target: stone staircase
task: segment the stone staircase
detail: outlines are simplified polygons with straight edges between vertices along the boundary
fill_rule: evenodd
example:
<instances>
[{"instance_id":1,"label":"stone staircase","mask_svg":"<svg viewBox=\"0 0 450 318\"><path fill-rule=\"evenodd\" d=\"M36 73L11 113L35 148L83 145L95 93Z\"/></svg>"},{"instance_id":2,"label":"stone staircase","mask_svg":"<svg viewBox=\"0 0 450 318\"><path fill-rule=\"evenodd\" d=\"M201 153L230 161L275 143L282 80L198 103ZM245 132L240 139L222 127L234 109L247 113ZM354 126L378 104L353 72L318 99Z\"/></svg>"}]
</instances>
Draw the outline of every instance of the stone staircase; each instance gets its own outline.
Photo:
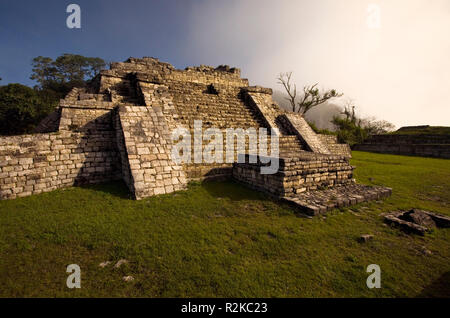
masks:
<instances>
[{"instance_id":1,"label":"stone staircase","mask_svg":"<svg viewBox=\"0 0 450 318\"><path fill-rule=\"evenodd\" d=\"M208 92L208 85L197 83L189 83L188 85L181 83L172 83L168 86L173 98L173 101L179 116L180 123L192 129L194 120L202 120L205 128L213 127L221 129L233 127L246 129L252 127L257 128L261 126L254 114L244 103L239 96L240 92L239 88L234 88L215 94Z\"/></svg>"},{"instance_id":2,"label":"stone staircase","mask_svg":"<svg viewBox=\"0 0 450 318\"><path fill-rule=\"evenodd\" d=\"M348 158L352 158L350 146L348 144L344 143L339 143L338 141L338 137L335 135L329 135L319 134L317 135L322 142L332 154L344 156Z\"/></svg>"},{"instance_id":3,"label":"stone staircase","mask_svg":"<svg viewBox=\"0 0 450 318\"><path fill-rule=\"evenodd\" d=\"M153 195L169 193L179 190L184 189L187 183L186 177L182 166L175 163L171 160L171 150L172 144L168 126L164 115L161 109L157 107L135 106L119 106L117 117L118 116L116 125L118 134L117 138L118 148L121 154L122 169L124 180L134 195L136 199L141 199Z\"/></svg>"},{"instance_id":4,"label":"stone staircase","mask_svg":"<svg viewBox=\"0 0 450 318\"><path fill-rule=\"evenodd\" d=\"M282 135L280 136L279 137L279 148L280 156L283 157L288 157L298 155L300 152L305 150L304 147L297 137L298 136L292 135Z\"/></svg>"}]
</instances>

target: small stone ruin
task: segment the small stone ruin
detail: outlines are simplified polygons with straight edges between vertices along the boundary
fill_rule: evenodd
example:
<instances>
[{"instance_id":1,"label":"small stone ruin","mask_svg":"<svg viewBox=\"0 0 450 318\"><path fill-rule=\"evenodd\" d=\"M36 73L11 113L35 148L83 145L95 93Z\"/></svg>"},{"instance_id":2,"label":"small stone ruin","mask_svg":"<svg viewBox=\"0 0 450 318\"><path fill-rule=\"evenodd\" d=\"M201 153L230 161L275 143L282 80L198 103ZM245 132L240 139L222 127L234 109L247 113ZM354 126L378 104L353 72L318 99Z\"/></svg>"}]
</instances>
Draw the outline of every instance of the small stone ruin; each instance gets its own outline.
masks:
<instances>
[{"instance_id":1,"label":"small stone ruin","mask_svg":"<svg viewBox=\"0 0 450 318\"><path fill-rule=\"evenodd\" d=\"M353 178L353 168L349 163L351 152L348 145L338 143L336 136L317 135L300 114L283 111L272 99L272 89L250 86L248 80L241 78L239 69L222 66L215 68L207 66L193 67L179 70L154 58L131 58L122 63L112 63L110 69L101 71L86 88L74 88L60 103L59 108L39 125L35 134L5 137L0 137L0 199L12 199L77 185L124 180L134 199L142 199L150 196L169 193L185 189L189 181L232 178L250 187L289 202L314 215L326 212L331 209L386 197L392 193L390 188L358 185ZM279 151L267 155L279 161L279 170L273 174L260 174L264 163L259 160L249 160L253 149L234 149L232 161L177 163L172 158L174 143L171 133L181 127L190 132L194 132L198 120L203 122L202 130L216 128L222 131L233 129L266 128L269 132L268 142L277 137ZM205 142L196 143L193 139L192 155L208 146ZM259 143L257 147L271 149L269 145ZM226 148L217 155L224 158Z\"/></svg>"},{"instance_id":2,"label":"small stone ruin","mask_svg":"<svg viewBox=\"0 0 450 318\"><path fill-rule=\"evenodd\" d=\"M446 216L441 215L427 211L416 209L411 209L413 210L394 212L384 216L386 222L398 226L407 232L423 235L426 233L431 231L435 228L450 228L450 218Z\"/></svg>"}]
</instances>

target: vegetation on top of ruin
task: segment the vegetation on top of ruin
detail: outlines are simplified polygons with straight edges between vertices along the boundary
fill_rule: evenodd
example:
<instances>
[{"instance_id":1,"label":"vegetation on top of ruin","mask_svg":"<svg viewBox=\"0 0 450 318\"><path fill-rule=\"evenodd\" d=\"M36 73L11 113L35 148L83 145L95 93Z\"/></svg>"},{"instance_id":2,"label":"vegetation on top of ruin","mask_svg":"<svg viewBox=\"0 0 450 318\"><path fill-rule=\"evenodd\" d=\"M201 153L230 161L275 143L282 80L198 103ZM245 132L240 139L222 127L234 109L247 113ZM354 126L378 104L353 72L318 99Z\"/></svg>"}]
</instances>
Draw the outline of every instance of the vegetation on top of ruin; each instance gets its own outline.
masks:
<instances>
[{"instance_id":1,"label":"vegetation on top of ruin","mask_svg":"<svg viewBox=\"0 0 450 318\"><path fill-rule=\"evenodd\" d=\"M326 217L303 218L288 206L271 200L265 194L252 191L233 182L194 183L185 191L136 201L130 200L127 187L119 182L80 188L76 187L9 201L0 201L0 282L0 297L280 297L402 297L449 296L449 284L450 233L448 229L438 229L422 237L406 234L383 223L382 213L417 208L449 215L450 189L450 168L447 160L354 152L351 164L357 166L356 179L362 183L388 186L394 189L392 197L385 201L361 204L329 213ZM82 288L75 290L66 289L66 266L75 263L81 266ZM379 264L382 271L382 288L370 290L366 286L368 264ZM363 234L375 235L372 241L363 244L356 241ZM114 263L122 258L130 262L114 269ZM98 264L111 260L113 264L101 269ZM122 277L132 275L134 282L123 282Z\"/></svg>"},{"instance_id":2,"label":"vegetation on top of ruin","mask_svg":"<svg viewBox=\"0 0 450 318\"><path fill-rule=\"evenodd\" d=\"M389 133L391 134L406 135L450 135L450 127L442 126L409 126L405 127L402 127L396 131L392 132Z\"/></svg>"}]
</instances>

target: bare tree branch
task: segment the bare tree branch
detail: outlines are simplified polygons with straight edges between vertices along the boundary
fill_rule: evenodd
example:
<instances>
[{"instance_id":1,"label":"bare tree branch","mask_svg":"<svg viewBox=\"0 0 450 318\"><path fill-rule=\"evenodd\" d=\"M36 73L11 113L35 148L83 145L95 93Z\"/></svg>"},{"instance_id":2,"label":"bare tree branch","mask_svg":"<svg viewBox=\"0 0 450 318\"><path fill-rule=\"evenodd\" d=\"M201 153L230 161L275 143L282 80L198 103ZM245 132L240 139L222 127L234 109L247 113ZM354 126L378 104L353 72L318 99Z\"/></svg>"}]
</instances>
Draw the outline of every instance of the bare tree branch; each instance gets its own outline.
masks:
<instances>
[{"instance_id":1,"label":"bare tree branch","mask_svg":"<svg viewBox=\"0 0 450 318\"><path fill-rule=\"evenodd\" d=\"M278 83L283 85L289 97L285 98L290 102L292 109L294 113L296 110L296 105L297 89L296 84L294 84L294 88L292 90L291 84L291 80L292 72L288 72L286 73L280 73L278 78Z\"/></svg>"},{"instance_id":2,"label":"bare tree branch","mask_svg":"<svg viewBox=\"0 0 450 318\"><path fill-rule=\"evenodd\" d=\"M303 86L303 96L299 98L299 101L297 101L297 89L296 85L291 83L292 72L288 72L286 73L280 73L277 79L279 84L283 85L288 96L286 99L290 102L293 112L297 112L303 115L311 109L331 99L343 96L343 93L338 93L335 89L324 91L320 91L317 87L318 83L311 86Z\"/></svg>"}]
</instances>

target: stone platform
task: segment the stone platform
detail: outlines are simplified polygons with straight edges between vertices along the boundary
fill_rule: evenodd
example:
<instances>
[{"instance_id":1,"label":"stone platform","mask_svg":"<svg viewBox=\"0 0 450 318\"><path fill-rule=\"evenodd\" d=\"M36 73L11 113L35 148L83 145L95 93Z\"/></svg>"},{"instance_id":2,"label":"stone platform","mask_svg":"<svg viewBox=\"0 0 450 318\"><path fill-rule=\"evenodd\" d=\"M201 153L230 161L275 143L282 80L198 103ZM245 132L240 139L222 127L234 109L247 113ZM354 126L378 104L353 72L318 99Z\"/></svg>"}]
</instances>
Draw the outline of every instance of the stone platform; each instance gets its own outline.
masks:
<instances>
[{"instance_id":1,"label":"stone platform","mask_svg":"<svg viewBox=\"0 0 450 318\"><path fill-rule=\"evenodd\" d=\"M358 184L353 184L349 185L338 186L328 189L310 191L286 197L283 200L295 206L305 213L313 216L323 214L336 208L345 207L368 201L383 199L388 197L392 194L392 189L378 186L370 186Z\"/></svg>"}]
</instances>

